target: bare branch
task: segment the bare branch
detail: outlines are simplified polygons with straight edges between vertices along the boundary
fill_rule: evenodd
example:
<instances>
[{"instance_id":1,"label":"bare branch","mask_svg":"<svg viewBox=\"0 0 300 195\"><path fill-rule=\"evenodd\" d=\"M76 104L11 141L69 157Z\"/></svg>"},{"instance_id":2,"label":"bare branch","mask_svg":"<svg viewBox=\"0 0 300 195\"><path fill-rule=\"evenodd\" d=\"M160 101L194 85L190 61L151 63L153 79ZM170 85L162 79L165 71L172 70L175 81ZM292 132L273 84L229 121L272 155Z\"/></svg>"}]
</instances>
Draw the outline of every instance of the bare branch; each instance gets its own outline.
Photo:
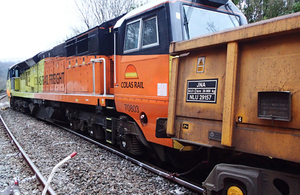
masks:
<instances>
[{"instance_id":1,"label":"bare branch","mask_svg":"<svg viewBox=\"0 0 300 195\"><path fill-rule=\"evenodd\" d=\"M85 26L86 30L94 27L95 26L99 25L104 22L119 16L130 11L135 8L136 8L142 5L142 1L144 3L148 1L146 0L113 0L115 1L109 0L74 0L76 8L75 9L75 13L79 19L81 23ZM71 30L75 33L82 32L82 28L79 28L71 27Z\"/></svg>"}]
</instances>

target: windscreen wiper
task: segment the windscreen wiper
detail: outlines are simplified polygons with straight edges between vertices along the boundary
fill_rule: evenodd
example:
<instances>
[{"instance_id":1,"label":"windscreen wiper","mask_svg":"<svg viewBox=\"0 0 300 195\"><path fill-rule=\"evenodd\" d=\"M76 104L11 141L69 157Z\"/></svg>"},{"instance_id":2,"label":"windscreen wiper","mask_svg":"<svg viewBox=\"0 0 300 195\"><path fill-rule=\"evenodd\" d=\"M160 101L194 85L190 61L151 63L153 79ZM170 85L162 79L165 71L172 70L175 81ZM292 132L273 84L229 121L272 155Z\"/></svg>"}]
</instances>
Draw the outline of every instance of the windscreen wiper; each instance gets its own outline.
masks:
<instances>
[{"instance_id":1,"label":"windscreen wiper","mask_svg":"<svg viewBox=\"0 0 300 195\"><path fill-rule=\"evenodd\" d=\"M184 18L184 24L186 32L188 39L190 39L189 26L188 26L191 14L193 10L194 2L195 4L196 0L192 0L191 4L192 3L189 7L188 5L188 9L186 13L184 6L183 8Z\"/></svg>"},{"instance_id":2,"label":"windscreen wiper","mask_svg":"<svg viewBox=\"0 0 300 195\"><path fill-rule=\"evenodd\" d=\"M189 29L188 25L188 21L186 13L184 8L183 7L184 19L184 23L185 29L187 36L188 39L190 39Z\"/></svg>"},{"instance_id":3,"label":"windscreen wiper","mask_svg":"<svg viewBox=\"0 0 300 195\"><path fill-rule=\"evenodd\" d=\"M227 2L224 7L225 7L227 11L231 11L231 12L238 22L239 25L240 23L239 17L234 13L234 12L231 8L229 4L227 3L229 2ZM234 26L235 28L236 26L234 22L231 17L231 15L228 15L230 19Z\"/></svg>"}]
</instances>

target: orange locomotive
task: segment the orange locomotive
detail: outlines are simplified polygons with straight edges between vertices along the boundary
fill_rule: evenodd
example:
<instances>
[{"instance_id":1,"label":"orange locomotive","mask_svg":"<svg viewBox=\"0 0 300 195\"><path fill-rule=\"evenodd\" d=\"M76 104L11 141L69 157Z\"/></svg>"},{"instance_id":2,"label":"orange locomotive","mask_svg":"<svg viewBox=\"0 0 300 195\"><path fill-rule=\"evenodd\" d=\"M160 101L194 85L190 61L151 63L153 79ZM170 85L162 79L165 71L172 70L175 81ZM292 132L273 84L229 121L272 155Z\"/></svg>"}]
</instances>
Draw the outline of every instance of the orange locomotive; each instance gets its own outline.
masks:
<instances>
[{"instance_id":1,"label":"orange locomotive","mask_svg":"<svg viewBox=\"0 0 300 195\"><path fill-rule=\"evenodd\" d=\"M200 35L244 24L247 22L244 17L231 1L180 1L174 0L153 2L138 8L123 16L114 19L68 40L64 43L11 67L8 75L7 92L10 97L12 107L20 110L29 112L40 118L48 120L60 120L64 118L69 119L71 127L85 131L98 138L105 138L107 142L114 143L119 142L122 148L132 153L142 153L141 144L153 148L152 143L158 151L164 146L172 148L174 143L171 139L160 139L155 137L156 119L163 117L167 117L170 63L169 48L170 42L187 39ZM197 22L200 17L203 21L199 26Z\"/></svg>"}]
</instances>

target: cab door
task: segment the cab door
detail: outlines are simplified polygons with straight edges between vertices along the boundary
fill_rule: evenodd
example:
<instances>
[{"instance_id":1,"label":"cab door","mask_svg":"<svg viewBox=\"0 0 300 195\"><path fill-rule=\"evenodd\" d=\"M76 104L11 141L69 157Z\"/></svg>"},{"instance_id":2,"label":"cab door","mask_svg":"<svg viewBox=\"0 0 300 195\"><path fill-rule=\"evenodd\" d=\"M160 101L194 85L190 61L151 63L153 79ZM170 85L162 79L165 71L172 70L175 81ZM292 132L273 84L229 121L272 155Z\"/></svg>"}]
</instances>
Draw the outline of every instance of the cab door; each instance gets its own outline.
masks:
<instances>
[{"instance_id":1,"label":"cab door","mask_svg":"<svg viewBox=\"0 0 300 195\"><path fill-rule=\"evenodd\" d=\"M167 117L168 101L169 66L169 49L170 39L168 31L168 21L166 16L167 12L166 5L162 5L154 9L142 13L126 20L119 29L118 34L118 49L117 62L117 84L115 88L115 98L117 110L126 114L133 118L141 128L147 140L152 142L170 146L172 145L171 140L160 140L155 137L155 128L157 118L163 117Z\"/></svg>"}]
</instances>

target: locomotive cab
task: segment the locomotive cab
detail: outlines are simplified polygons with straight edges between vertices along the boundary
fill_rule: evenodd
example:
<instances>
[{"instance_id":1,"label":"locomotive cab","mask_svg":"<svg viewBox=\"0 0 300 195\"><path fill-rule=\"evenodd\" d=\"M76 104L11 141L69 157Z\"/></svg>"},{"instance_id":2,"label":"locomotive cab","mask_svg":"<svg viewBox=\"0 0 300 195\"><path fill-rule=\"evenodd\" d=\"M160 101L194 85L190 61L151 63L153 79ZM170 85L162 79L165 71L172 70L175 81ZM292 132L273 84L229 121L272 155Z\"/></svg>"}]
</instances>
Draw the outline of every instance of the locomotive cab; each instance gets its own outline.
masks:
<instances>
[{"instance_id":1,"label":"locomotive cab","mask_svg":"<svg viewBox=\"0 0 300 195\"><path fill-rule=\"evenodd\" d=\"M17 67L13 68L10 68L7 75L7 94L10 95L10 90L14 90L18 91L20 87L19 84L19 68Z\"/></svg>"},{"instance_id":2,"label":"locomotive cab","mask_svg":"<svg viewBox=\"0 0 300 195\"><path fill-rule=\"evenodd\" d=\"M136 123L148 142L150 142L153 147L157 152L162 160L166 160L165 151L175 147L179 143L161 136L156 136L155 129L157 125L157 118L166 121L168 113L167 109L168 105L169 87L170 72L172 68L170 63L172 58L169 54L169 42L189 39L212 32L234 27L247 23L245 18L231 1L193 1L189 2L185 1L164 1L156 2L154 1L144 6L140 7L125 15L118 21L114 27L115 41L116 46L115 51L116 77L114 89L115 93L115 102L118 112L123 113Z\"/></svg>"}]
</instances>

